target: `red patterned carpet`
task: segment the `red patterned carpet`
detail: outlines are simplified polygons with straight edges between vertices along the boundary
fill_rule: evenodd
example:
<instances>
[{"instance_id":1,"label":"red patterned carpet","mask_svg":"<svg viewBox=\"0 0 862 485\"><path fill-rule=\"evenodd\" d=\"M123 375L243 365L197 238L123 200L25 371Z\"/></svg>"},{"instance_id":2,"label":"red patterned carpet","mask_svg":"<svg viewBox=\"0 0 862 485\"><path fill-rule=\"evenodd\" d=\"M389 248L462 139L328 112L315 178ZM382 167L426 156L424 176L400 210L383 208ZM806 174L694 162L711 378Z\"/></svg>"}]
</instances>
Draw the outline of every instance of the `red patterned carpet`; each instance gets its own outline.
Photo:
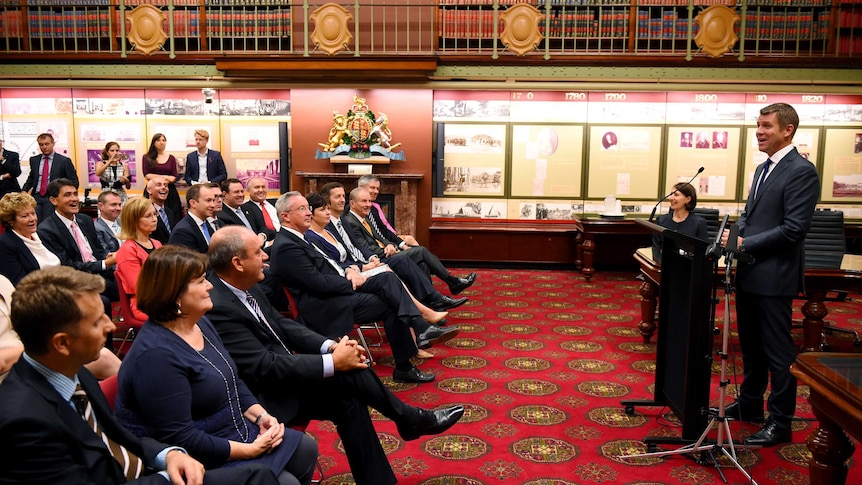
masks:
<instances>
[{"instance_id":1,"label":"red patterned carpet","mask_svg":"<svg viewBox=\"0 0 862 485\"><path fill-rule=\"evenodd\" d=\"M393 422L375 413L377 431L401 484L458 485L715 484L723 483L716 468L683 456L621 460L620 454L645 452L644 436L679 436L681 427L669 409L638 407L633 415L626 415L620 399L652 399L655 365L655 344L645 345L635 327L640 318L638 283L634 273L597 273L589 284L579 272L559 271L482 269L476 284L464 293L471 301L451 314L449 322L462 328L458 338L431 350L437 357L421 363L422 369L438 375L432 384L408 385L392 383L388 347L372 349L379 359L375 369L399 396L409 403L430 408L462 403L467 409L464 418L446 434L404 443L397 434ZM800 385L797 416L810 419L794 421L793 443L766 449L739 452L740 461L758 484L800 485L809 483L805 439L814 425L806 387ZM307 430L318 440L326 485L354 483L332 422L314 422ZM828 320L862 331L862 308L855 302L830 303ZM722 468L730 484L749 483L739 471L725 462ZM847 484L862 484L862 466L852 466ZM712 402L718 397L719 364L713 366ZM743 430L737 421L730 425L734 438L741 439ZM740 357L731 349L732 360L741 374ZM731 375L730 394L739 382ZM747 434L757 430L751 425L746 425Z\"/></svg>"}]
</instances>

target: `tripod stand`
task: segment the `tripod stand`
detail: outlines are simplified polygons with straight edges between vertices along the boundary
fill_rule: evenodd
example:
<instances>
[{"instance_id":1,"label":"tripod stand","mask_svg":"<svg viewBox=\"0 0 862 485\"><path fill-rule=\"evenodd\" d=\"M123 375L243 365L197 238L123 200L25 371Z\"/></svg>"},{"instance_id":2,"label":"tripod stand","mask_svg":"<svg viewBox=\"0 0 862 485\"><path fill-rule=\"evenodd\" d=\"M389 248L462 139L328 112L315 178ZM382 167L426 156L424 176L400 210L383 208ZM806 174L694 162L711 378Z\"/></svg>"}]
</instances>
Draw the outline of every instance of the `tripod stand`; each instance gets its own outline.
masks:
<instances>
[{"instance_id":1,"label":"tripod stand","mask_svg":"<svg viewBox=\"0 0 862 485\"><path fill-rule=\"evenodd\" d=\"M657 457L697 453L708 453L712 461L723 481L727 484L727 480L719 465L716 454L721 453L754 485L758 484L739 462L736 453L736 449L751 448L745 445L735 446L725 412L725 406L726 388L729 382L727 378L727 367L730 326L730 296L732 292L731 271L735 253L735 249L728 248L725 257L726 268L724 281L725 291L724 310L725 314L722 335L722 350L717 354L721 359L721 370L719 386L719 405L717 415L711 418L705 429L696 442L676 449L643 454L623 455L618 458ZM707 442L707 438L712 429L717 429L717 436L714 443ZM732 236L735 242L736 236Z\"/></svg>"}]
</instances>

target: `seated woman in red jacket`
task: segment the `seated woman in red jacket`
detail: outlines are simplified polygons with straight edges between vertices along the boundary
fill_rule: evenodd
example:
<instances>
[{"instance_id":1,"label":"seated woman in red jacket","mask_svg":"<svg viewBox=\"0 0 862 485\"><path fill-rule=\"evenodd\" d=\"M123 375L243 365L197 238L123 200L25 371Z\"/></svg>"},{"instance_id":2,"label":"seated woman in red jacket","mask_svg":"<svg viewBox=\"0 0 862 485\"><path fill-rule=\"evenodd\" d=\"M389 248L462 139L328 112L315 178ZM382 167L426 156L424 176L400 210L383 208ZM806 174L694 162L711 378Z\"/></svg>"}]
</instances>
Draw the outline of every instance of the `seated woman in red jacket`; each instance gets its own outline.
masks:
<instances>
[{"instance_id":1,"label":"seated woman in red jacket","mask_svg":"<svg viewBox=\"0 0 862 485\"><path fill-rule=\"evenodd\" d=\"M119 291L125 292L129 297L132 314L137 320L146 321L148 317L137 308L136 287L139 271L150 253L161 246L160 242L149 237L157 229L157 214L151 201L142 197L134 197L127 200L121 211L120 220L121 231L120 236L124 241L116 255L116 265L115 276L117 280Z\"/></svg>"}]
</instances>

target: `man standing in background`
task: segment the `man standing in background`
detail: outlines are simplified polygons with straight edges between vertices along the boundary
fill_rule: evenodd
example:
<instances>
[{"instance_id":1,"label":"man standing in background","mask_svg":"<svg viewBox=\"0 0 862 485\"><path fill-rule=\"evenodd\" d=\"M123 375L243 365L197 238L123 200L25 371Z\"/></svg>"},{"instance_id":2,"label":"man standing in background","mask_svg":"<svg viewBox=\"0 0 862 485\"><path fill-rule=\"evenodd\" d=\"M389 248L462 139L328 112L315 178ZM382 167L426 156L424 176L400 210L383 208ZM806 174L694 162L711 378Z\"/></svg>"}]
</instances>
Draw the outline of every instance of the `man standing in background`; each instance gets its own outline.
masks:
<instances>
[{"instance_id":1,"label":"man standing in background","mask_svg":"<svg viewBox=\"0 0 862 485\"><path fill-rule=\"evenodd\" d=\"M220 183L227 178L227 174L224 161L219 151L208 149L207 146L210 136L207 130L199 129L194 131L194 137L197 150L190 153L186 156L186 165L184 179L189 186L198 183L202 184L207 182Z\"/></svg>"},{"instance_id":2,"label":"man standing in background","mask_svg":"<svg viewBox=\"0 0 862 485\"><path fill-rule=\"evenodd\" d=\"M39 222L45 219L54 212L54 207L47 194L49 182L61 178L72 181L75 187L79 187L79 179L74 165L71 159L54 151L55 140L50 133L42 133L36 138L42 155L30 157L31 170L22 190L31 194L37 200L37 214Z\"/></svg>"}]
</instances>

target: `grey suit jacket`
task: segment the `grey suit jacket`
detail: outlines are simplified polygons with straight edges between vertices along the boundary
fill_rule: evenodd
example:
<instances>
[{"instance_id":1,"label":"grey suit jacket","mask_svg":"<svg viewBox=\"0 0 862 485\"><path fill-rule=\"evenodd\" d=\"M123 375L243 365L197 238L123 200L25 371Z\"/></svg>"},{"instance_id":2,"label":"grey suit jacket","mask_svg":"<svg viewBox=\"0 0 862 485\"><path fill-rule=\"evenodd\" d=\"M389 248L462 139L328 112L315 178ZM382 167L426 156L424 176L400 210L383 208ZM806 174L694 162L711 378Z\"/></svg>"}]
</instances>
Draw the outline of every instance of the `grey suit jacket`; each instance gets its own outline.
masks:
<instances>
[{"instance_id":1,"label":"grey suit jacket","mask_svg":"<svg viewBox=\"0 0 862 485\"><path fill-rule=\"evenodd\" d=\"M756 170L745 208L738 222L745 252L749 253L756 259L752 265L738 265L736 285L740 291L767 296L793 297L803 290L804 262L804 239L809 229L820 191L819 177L813 164L803 157L794 148L778 163L758 190L755 198L754 188L766 164L761 164Z\"/></svg>"},{"instance_id":2,"label":"grey suit jacket","mask_svg":"<svg viewBox=\"0 0 862 485\"><path fill-rule=\"evenodd\" d=\"M113 231L104 220L99 217L94 218L95 233L101 246L106 253L115 252L119 250L120 245L120 241L115 235Z\"/></svg>"}]
</instances>

